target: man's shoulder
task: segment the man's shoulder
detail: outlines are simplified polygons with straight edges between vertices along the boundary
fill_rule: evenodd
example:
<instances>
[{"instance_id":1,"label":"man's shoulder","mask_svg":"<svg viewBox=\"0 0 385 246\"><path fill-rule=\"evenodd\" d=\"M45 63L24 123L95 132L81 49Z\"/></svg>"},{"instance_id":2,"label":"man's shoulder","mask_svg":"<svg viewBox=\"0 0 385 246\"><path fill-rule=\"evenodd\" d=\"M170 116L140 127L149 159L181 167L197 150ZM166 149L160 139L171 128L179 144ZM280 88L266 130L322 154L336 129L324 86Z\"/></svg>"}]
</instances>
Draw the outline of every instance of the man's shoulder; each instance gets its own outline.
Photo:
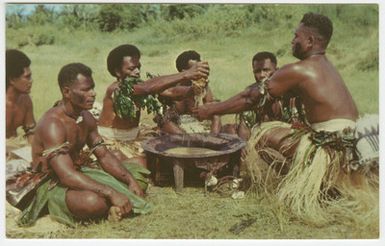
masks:
<instances>
[{"instance_id":1,"label":"man's shoulder","mask_svg":"<svg viewBox=\"0 0 385 246\"><path fill-rule=\"evenodd\" d=\"M112 91L119 87L119 82L117 81L115 81L110 84L109 85L107 88L107 91Z\"/></svg>"},{"instance_id":2,"label":"man's shoulder","mask_svg":"<svg viewBox=\"0 0 385 246\"><path fill-rule=\"evenodd\" d=\"M46 148L54 147L64 143L67 141L67 137L66 124L62 120L60 116L55 113L55 108L52 108L46 112L40 119L35 129L34 135L34 139L36 139L36 144L43 146Z\"/></svg>"},{"instance_id":3,"label":"man's shoulder","mask_svg":"<svg viewBox=\"0 0 385 246\"><path fill-rule=\"evenodd\" d=\"M21 94L17 103L25 106L31 106L32 104L32 100L30 95L28 94Z\"/></svg>"},{"instance_id":4,"label":"man's shoulder","mask_svg":"<svg viewBox=\"0 0 385 246\"><path fill-rule=\"evenodd\" d=\"M58 133L64 131L65 127L64 123L58 114L58 109L54 107L45 112L38 122L35 130L35 134L38 135L42 135L46 136L48 132L56 132Z\"/></svg>"},{"instance_id":5,"label":"man's shoulder","mask_svg":"<svg viewBox=\"0 0 385 246\"><path fill-rule=\"evenodd\" d=\"M291 70L295 71L300 69L304 67L305 66L307 65L303 62L305 61L300 60L300 61L295 62L283 65L280 69L283 70Z\"/></svg>"},{"instance_id":6,"label":"man's shoulder","mask_svg":"<svg viewBox=\"0 0 385 246\"><path fill-rule=\"evenodd\" d=\"M288 64L287 64L283 66L279 69L279 74L285 74L285 76L303 76L307 77L313 73L310 72L314 69L313 68L306 60L303 60Z\"/></svg>"},{"instance_id":7,"label":"man's shoulder","mask_svg":"<svg viewBox=\"0 0 385 246\"><path fill-rule=\"evenodd\" d=\"M57 124L61 123L60 117L58 115L58 110L56 107L52 107L43 114L39 121L38 125L42 125L44 128L46 125L53 124Z\"/></svg>"}]
</instances>

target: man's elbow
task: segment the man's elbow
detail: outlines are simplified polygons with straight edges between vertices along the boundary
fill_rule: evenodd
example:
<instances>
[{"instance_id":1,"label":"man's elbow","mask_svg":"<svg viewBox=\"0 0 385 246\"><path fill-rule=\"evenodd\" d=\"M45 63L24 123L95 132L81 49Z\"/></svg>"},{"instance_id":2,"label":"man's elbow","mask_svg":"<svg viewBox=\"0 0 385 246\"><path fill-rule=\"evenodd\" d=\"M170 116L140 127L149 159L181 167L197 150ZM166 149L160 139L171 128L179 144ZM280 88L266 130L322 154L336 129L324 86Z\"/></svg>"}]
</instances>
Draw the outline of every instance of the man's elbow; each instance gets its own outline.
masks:
<instances>
[{"instance_id":1,"label":"man's elbow","mask_svg":"<svg viewBox=\"0 0 385 246\"><path fill-rule=\"evenodd\" d=\"M268 95L274 98L277 98L282 96L284 94L281 92L276 90L268 89L267 91Z\"/></svg>"}]
</instances>

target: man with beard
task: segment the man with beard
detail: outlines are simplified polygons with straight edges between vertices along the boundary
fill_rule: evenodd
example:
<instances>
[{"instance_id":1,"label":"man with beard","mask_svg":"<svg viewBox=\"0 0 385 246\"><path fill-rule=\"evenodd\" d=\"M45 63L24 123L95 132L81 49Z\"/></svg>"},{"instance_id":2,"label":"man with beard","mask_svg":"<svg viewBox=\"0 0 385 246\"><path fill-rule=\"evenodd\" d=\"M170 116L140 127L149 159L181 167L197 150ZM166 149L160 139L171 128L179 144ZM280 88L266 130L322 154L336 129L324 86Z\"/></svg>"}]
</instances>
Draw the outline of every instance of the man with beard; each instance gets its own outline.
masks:
<instances>
[{"instance_id":1,"label":"man with beard","mask_svg":"<svg viewBox=\"0 0 385 246\"><path fill-rule=\"evenodd\" d=\"M319 222L328 220L329 213L325 212L325 204L330 204L333 198L341 197L363 201L364 195L370 193L378 184L378 176L372 176L369 168L357 167L353 157L354 147L354 134L358 112L354 101L339 73L325 55L326 49L332 35L333 29L331 20L325 16L313 13L306 13L295 31L292 46L293 55L301 61L286 65L276 71L268 81L263 89L252 88L220 103L201 106L195 110L196 116L201 119L207 119L213 115L233 113L251 109L258 105L262 105L266 97L278 97L288 94L299 96L304 104L307 119L310 125L306 127L297 127L287 123L277 121L262 123L260 127L254 128L246 148L247 154L244 161L250 175L257 185L261 185L276 195L281 203L287 205L298 216ZM351 211L354 207L345 203ZM357 191L368 188L363 192ZM365 186L366 182L371 185Z\"/></svg>"},{"instance_id":2,"label":"man with beard","mask_svg":"<svg viewBox=\"0 0 385 246\"><path fill-rule=\"evenodd\" d=\"M47 209L52 218L73 227L76 221L102 218L108 216L113 220L120 220L131 212L138 213L148 213L151 206L141 198L146 185L138 180L141 174L148 171L138 165L122 162L109 151L103 143L103 138L98 134L96 121L88 110L92 108L95 98L94 83L91 69L83 64L79 63L71 63L61 68L58 77L59 85L63 98L60 104L48 110L39 121L37 125L32 145L32 174L36 175L31 181L45 176L49 180L43 179L39 186L33 199L23 200L23 204L16 205L24 210L17 222L24 226L32 225ZM91 154L95 155L98 161L97 165L89 158ZM82 149L85 145L89 146L89 152ZM7 201L10 197L11 193L7 193Z\"/></svg>"}]
</instances>

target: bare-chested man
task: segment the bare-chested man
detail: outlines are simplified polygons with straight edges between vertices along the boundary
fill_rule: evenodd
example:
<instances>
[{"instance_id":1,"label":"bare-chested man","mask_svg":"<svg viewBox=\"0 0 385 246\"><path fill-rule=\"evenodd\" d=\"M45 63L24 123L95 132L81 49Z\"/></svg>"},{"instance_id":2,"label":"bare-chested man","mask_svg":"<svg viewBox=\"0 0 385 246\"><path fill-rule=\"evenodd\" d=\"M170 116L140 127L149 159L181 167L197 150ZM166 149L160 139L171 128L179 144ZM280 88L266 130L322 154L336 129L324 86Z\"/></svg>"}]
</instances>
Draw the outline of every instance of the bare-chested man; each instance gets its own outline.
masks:
<instances>
[{"instance_id":1,"label":"bare-chested man","mask_svg":"<svg viewBox=\"0 0 385 246\"><path fill-rule=\"evenodd\" d=\"M236 124L228 124L223 127L222 131L233 134L238 134L242 139L247 140L250 136L250 129L256 124L261 124L262 122L278 120L292 123L295 121L303 121L303 113L302 106L299 99L295 97L291 97L290 95L285 95L285 96L273 98L272 97L268 98L263 104L250 110L239 113L236 118L240 121ZM270 78L278 68L276 56L270 52L264 51L255 54L252 59L252 66L255 82L244 90L248 91L253 87L262 88L266 79Z\"/></svg>"},{"instance_id":2,"label":"bare-chested man","mask_svg":"<svg viewBox=\"0 0 385 246\"><path fill-rule=\"evenodd\" d=\"M96 121L88 110L92 108L95 98L94 83L91 69L82 63L71 63L61 68L58 77L59 84L63 98L62 103L48 110L42 117L37 125L32 146L33 161L32 167L35 172L47 172L51 179L39 187L36 194L36 198L24 212L19 222L24 225L29 225L35 221L39 212L34 210L48 206L49 213L53 218L72 226L75 220L80 220L102 218L110 214L111 218L119 220L129 214L132 210L136 213L144 213L149 211L149 205L140 197L144 194L139 182L133 177L138 174L130 170L131 164L121 163L103 144L103 140L98 133ZM82 150L85 145L89 146L90 152L95 155L101 168L95 168L85 167L89 160Z\"/></svg>"},{"instance_id":3,"label":"bare-chested man","mask_svg":"<svg viewBox=\"0 0 385 246\"><path fill-rule=\"evenodd\" d=\"M141 54L137 47L126 43L115 48L109 53L107 60L108 72L117 79L107 89L103 101L103 108L99 120L99 131L101 135L107 139L115 140L116 144L116 152L119 148L127 157L132 157L139 154L138 152L134 153L130 152L128 143L126 147L123 142L133 140L137 137L139 131L140 111L139 98L159 93L170 87L177 85L178 83L193 80L197 80L201 78L207 78L209 74L209 67L207 62L197 62L189 69L175 74L155 77L143 82L132 85L132 93L125 99L134 102L137 107L133 113L135 117L129 116L123 118L118 115L114 107L115 93L121 86L125 79L138 79L140 75L141 64L140 59Z\"/></svg>"},{"instance_id":4,"label":"bare-chested man","mask_svg":"<svg viewBox=\"0 0 385 246\"><path fill-rule=\"evenodd\" d=\"M268 94L273 97L278 97L288 93L292 93L301 97L305 106L306 116L310 124L317 124L336 119L343 119L347 120L345 126L354 126L354 122L358 116L358 112L355 104L342 78L335 68L326 57L325 51L332 34L332 23L327 17L320 15L310 13L305 15L295 32L292 42L292 47L293 55L301 61L295 63L286 65L274 73L267 83L266 91L261 93L257 88L251 88L231 98L226 101L214 104L204 105L196 109L195 112L200 119L207 119L216 114L230 114L252 109L254 106L264 94ZM283 132L273 138L276 140L272 142L278 144L281 134L285 135Z\"/></svg>"},{"instance_id":5,"label":"bare-chested man","mask_svg":"<svg viewBox=\"0 0 385 246\"><path fill-rule=\"evenodd\" d=\"M30 95L32 84L32 72L30 68L31 61L23 52L13 49L6 50L6 138L17 137L17 128L21 126L24 129L25 135L28 139L28 142L31 142L35 125L35 121L33 113L32 101Z\"/></svg>"},{"instance_id":6,"label":"bare-chested man","mask_svg":"<svg viewBox=\"0 0 385 246\"><path fill-rule=\"evenodd\" d=\"M354 101L339 73L325 55L326 49L332 35L333 29L332 23L328 17L312 13L306 13L295 31L292 43L292 54L301 61L286 65L275 72L267 82L264 90L252 88L220 103L202 106L194 111L200 119L206 119L215 114L237 113L242 111L251 109L267 96L278 97L289 93L300 97L305 107L306 118L310 124L309 128L296 129L290 124L275 121L263 123L260 127L254 128L246 148L247 154L245 161L250 175L260 182L268 180L265 175L261 175L262 170L267 170L264 163L270 164L282 178L273 191L283 204L287 204L296 214L322 219L321 209L323 202L327 203L331 196L340 196L353 197L350 193L353 188L345 183L354 178L353 173L361 175L361 169L353 165L354 137L355 122L358 117L358 112Z\"/></svg>"},{"instance_id":7,"label":"bare-chested man","mask_svg":"<svg viewBox=\"0 0 385 246\"><path fill-rule=\"evenodd\" d=\"M191 116L193 108L198 104L203 104L215 102L214 96L210 88L206 83L206 88L193 88L198 86L191 81L184 81L178 84L178 86L170 88L159 94L159 98L168 107L161 120L158 118L157 122L163 132L174 134L178 134L198 132L204 132L208 131L201 123ZM200 54L193 50L189 50L181 53L176 60L176 67L178 72L182 72L192 67L196 62L200 62L201 60ZM221 127L220 116L213 116L210 127L210 132L215 134L220 132Z\"/></svg>"}]
</instances>

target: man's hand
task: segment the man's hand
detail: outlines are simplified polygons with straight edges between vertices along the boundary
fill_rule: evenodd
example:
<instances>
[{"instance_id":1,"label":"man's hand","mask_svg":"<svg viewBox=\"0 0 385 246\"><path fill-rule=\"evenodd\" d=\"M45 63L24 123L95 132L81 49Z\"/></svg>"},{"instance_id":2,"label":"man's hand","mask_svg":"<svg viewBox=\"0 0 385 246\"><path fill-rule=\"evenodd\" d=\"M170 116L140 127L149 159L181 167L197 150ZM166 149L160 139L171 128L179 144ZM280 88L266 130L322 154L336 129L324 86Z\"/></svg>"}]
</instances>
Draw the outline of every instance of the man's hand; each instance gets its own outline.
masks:
<instances>
[{"instance_id":1,"label":"man's hand","mask_svg":"<svg viewBox=\"0 0 385 246\"><path fill-rule=\"evenodd\" d=\"M122 193L114 191L110 196L110 201L112 205L120 208L120 213L121 217L124 217L126 214L127 216L132 209L132 206L127 196Z\"/></svg>"},{"instance_id":2,"label":"man's hand","mask_svg":"<svg viewBox=\"0 0 385 246\"><path fill-rule=\"evenodd\" d=\"M143 191L139 185L136 181L131 181L129 185L129 189L134 193L139 196L143 197L144 196L144 192Z\"/></svg>"},{"instance_id":3,"label":"man's hand","mask_svg":"<svg viewBox=\"0 0 385 246\"><path fill-rule=\"evenodd\" d=\"M197 118L197 119L201 121L203 120L210 119L212 118L212 114L210 112L209 108L209 104L203 104L202 106L196 107L192 109L193 116Z\"/></svg>"},{"instance_id":4,"label":"man's hand","mask_svg":"<svg viewBox=\"0 0 385 246\"><path fill-rule=\"evenodd\" d=\"M185 72L185 76L187 80L198 80L202 78L207 79L209 75L209 66L207 62L194 62L190 68L187 70L183 72Z\"/></svg>"}]
</instances>

